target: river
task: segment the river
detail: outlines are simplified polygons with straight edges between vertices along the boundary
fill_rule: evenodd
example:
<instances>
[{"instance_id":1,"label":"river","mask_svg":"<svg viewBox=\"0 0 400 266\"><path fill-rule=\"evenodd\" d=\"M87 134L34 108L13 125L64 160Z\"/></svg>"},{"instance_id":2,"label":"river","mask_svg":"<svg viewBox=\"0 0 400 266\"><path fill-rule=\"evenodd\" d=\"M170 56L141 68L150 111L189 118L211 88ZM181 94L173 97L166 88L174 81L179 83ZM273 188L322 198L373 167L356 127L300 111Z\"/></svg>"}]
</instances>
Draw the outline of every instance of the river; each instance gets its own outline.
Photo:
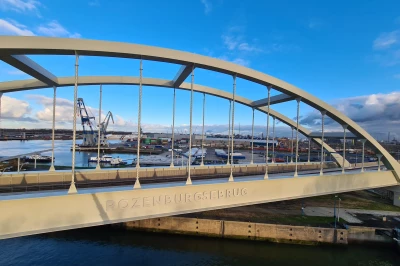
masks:
<instances>
[{"instance_id":1,"label":"river","mask_svg":"<svg viewBox=\"0 0 400 266\"><path fill-rule=\"evenodd\" d=\"M27 141L0 141L0 157L4 156L4 157L20 155L28 153L51 149L52 142L48 140L31 140ZM70 150L72 146L72 140L55 140L55 166L71 166L72 162L72 151ZM75 162L77 167L87 167L92 168L96 167L96 162L90 163L88 161L90 157L97 157L97 152L76 152ZM136 154L117 153L113 153L112 156L121 158L129 164L136 158ZM285 158L288 154L281 154L277 153L278 158L279 157ZM112 144L120 142L119 140L109 140L109 143ZM51 156L51 151L42 153L43 155ZM347 158L354 157L354 155L347 154ZM303 160L307 159L307 155L303 155ZM79 145L83 140L77 140ZM361 158L358 158L358 162L361 162ZM352 159L351 162L353 163L356 161ZM313 154L312 158L316 156ZM50 168L50 163L48 163L48 164Z\"/></svg>"},{"instance_id":2,"label":"river","mask_svg":"<svg viewBox=\"0 0 400 266\"><path fill-rule=\"evenodd\" d=\"M47 140L31 140L27 141L0 141L0 156L14 156L38 151L51 149L52 145L52 142ZM55 166L71 166L72 162L72 151L70 150L72 146L72 140L55 140ZM97 152L76 152L76 159L75 159L77 167L95 167L97 163L88 163L89 157L97 157ZM125 154L113 153L112 156L121 158L129 163L131 163L134 158L137 156L133 154ZM51 156L51 151L43 153L41 154L44 155ZM117 140L110 140L109 143L115 143L120 142ZM76 142L81 144L81 139ZM50 163L47 164L50 166Z\"/></svg>"},{"instance_id":3,"label":"river","mask_svg":"<svg viewBox=\"0 0 400 266\"><path fill-rule=\"evenodd\" d=\"M55 265L59 266L68 265L161 265L165 266L174 265L270 265L305 265L316 266L321 265L348 266L379 266L400 265L400 256L391 249L368 246L307 246L280 244L242 240L235 240L151 233L128 231L121 231L104 227L97 227L53 233L49 234L4 240L0 240L0 265L4 266L9 265Z\"/></svg>"}]
</instances>

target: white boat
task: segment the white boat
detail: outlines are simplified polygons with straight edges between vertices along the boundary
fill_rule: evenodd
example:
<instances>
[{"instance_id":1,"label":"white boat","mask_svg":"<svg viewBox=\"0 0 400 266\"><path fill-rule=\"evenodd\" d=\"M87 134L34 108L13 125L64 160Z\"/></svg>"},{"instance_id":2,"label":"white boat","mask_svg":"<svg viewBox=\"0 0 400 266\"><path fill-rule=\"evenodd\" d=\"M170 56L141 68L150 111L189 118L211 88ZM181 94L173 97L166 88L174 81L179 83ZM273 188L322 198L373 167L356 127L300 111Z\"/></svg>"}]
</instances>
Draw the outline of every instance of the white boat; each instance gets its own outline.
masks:
<instances>
[{"instance_id":1,"label":"white boat","mask_svg":"<svg viewBox=\"0 0 400 266\"><path fill-rule=\"evenodd\" d=\"M52 157L50 156L43 156L35 154L36 155L27 156L23 157L24 160L28 162L35 162L33 161L40 162L51 162Z\"/></svg>"},{"instance_id":2,"label":"white boat","mask_svg":"<svg viewBox=\"0 0 400 266\"><path fill-rule=\"evenodd\" d=\"M100 157L100 163L111 163L112 159L113 159L112 156L108 155L102 155L104 156ZM98 161L98 157L90 157L89 162L96 162Z\"/></svg>"},{"instance_id":3,"label":"white boat","mask_svg":"<svg viewBox=\"0 0 400 266\"><path fill-rule=\"evenodd\" d=\"M111 165L123 165L127 164L127 162L122 160L121 158L112 158L110 162Z\"/></svg>"},{"instance_id":4,"label":"white boat","mask_svg":"<svg viewBox=\"0 0 400 266\"><path fill-rule=\"evenodd\" d=\"M147 155L145 156L141 156L139 161L140 165L147 166L169 166L171 163L171 156L169 155L165 156L159 155ZM180 158L176 156L174 156L174 165L178 166L187 164L188 158L181 156ZM133 161L133 164L136 164L136 157ZM191 161L194 162L195 158L192 158Z\"/></svg>"}]
</instances>

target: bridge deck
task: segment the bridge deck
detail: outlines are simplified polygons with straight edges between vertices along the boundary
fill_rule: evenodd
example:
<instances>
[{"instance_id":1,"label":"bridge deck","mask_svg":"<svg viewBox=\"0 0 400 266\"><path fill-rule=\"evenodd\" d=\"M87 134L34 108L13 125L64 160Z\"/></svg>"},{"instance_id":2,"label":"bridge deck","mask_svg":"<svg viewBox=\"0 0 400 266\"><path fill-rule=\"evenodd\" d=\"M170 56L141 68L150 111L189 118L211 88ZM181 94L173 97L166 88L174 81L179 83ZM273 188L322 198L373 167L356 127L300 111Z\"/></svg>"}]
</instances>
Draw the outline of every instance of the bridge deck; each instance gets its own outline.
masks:
<instances>
[{"instance_id":1,"label":"bridge deck","mask_svg":"<svg viewBox=\"0 0 400 266\"><path fill-rule=\"evenodd\" d=\"M64 189L59 189L38 191L16 192L4 193L0 194L0 200L22 199L43 197L47 197L65 195L68 187L67 185ZM110 186L80 188L78 192L79 194L83 194L105 192L123 191L132 190L134 182L134 179L130 185ZM186 181L172 181L168 182L162 182L141 184L141 189L161 188L179 186L185 186ZM228 180L228 177L219 178L194 180L191 182L196 185L224 183ZM263 180L265 175L248 175L246 176L238 176L233 179L236 182ZM274 180L274 179L293 178L293 172L288 173L273 173L269 174L269 179ZM299 178L307 176L319 176L319 170L307 170L298 172ZM324 175L341 175L341 168L334 168L332 169L325 169ZM359 173L361 169L359 168L355 168L351 169L347 169L345 173ZM364 171L377 171L376 165L371 167L366 167Z\"/></svg>"},{"instance_id":2,"label":"bridge deck","mask_svg":"<svg viewBox=\"0 0 400 266\"><path fill-rule=\"evenodd\" d=\"M171 184L152 184L144 185L142 189L133 190L132 186L109 188L81 189L78 194L67 195L66 191L50 192L44 192L44 196L32 197L41 193L35 193L27 197L21 197L9 195L4 197L0 201L0 209L2 213L2 218L0 222L0 238L6 238L76 228L152 218L217 209L321 195L350 191L399 185L392 171L369 171L362 173L355 171L351 171L345 174L327 174L323 176L308 174L300 177L276 176L264 181L261 176L244 177L236 178L235 182L227 182L227 179L219 180L206 180L196 181L191 185L187 186L182 182L175 182Z\"/></svg>"}]
</instances>

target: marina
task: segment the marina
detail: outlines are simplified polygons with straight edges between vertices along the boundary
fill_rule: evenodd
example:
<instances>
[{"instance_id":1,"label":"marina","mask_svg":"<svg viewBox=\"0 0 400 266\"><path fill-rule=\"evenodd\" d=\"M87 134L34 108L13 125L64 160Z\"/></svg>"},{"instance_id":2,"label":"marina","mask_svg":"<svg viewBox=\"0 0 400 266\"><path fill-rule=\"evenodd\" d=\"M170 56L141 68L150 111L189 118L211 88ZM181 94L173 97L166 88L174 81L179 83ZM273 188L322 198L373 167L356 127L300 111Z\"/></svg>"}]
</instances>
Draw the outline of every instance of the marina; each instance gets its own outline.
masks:
<instances>
[{"instance_id":1,"label":"marina","mask_svg":"<svg viewBox=\"0 0 400 266\"><path fill-rule=\"evenodd\" d=\"M44 170L49 168L51 163L51 141L47 140L32 140L28 142L20 141L6 141L2 142L4 149L0 149L0 160L21 158L21 164L24 157L28 158L20 170L28 169L33 170L34 159L36 158L37 170ZM140 165L145 167L148 166L170 166L172 161L175 166L186 166L188 158L188 148L174 148L174 160L171 159L172 153L170 146L158 145L144 145L147 149L141 149L140 154ZM100 147L100 162L102 167L135 167L137 152L136 150L124 150L117 148L122 146L127 143L118 140L109 140L110 147ZM215 148L206 148L192 147L192 152L191 161L193 165L200 165L202 155L205 165L222 165L227 163L227 149ZM54 163L57 170L70 169L72 161L71 140L55 140ZM95 147L88 148L84 147L80 147L80 149L76 149L75 164L79 169L86 168L90 169L96 167L98 151ZM235 149L233 153L234 163L243 164L250 163L253 156L254 163L265 163L265 150L255 150L251 156L251 149L241 149ZM275 152L275 163L285 163L290 159L291 153ZM317 154L312 153L310 161L319 161L320 159ZM307 154L302 153L299 157L299 161L307 161ZM4 171L16 171L16 167L14 170L8 168ZM326 162L331 161L328 156ZM358 157L358 161L361 162L361 157ZM268 160L271 161L270 155Z\"/></svg>"}]
</instances>

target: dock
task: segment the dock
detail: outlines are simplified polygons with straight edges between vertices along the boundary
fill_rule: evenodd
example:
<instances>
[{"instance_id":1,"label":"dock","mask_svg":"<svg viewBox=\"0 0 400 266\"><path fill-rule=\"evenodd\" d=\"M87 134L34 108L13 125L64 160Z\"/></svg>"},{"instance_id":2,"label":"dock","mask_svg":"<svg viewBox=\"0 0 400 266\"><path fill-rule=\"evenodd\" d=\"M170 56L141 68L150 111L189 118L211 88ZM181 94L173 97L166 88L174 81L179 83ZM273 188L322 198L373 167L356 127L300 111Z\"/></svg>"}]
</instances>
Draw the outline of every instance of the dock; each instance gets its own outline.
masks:
<instances>
[{"instance_id":1,"label":"dock","mask_svg":"<svg viewBox=\"0 0 400 266\"><path fill-rule=\"evenodd\" d=\"M136 148L124 147L101 147L100 150L101 153L111 154L114 153L121 153L134 154L138 153ZM148 154L152 155L153 154L157 155L162 153L164 151L161 149L140 149L140 154ZM75 149L76 152L97 152L99 148L95 147L83 147L77 146ZM72 146L71 149L69 150L72 150Z\"/></svg>"}]
</instances>

